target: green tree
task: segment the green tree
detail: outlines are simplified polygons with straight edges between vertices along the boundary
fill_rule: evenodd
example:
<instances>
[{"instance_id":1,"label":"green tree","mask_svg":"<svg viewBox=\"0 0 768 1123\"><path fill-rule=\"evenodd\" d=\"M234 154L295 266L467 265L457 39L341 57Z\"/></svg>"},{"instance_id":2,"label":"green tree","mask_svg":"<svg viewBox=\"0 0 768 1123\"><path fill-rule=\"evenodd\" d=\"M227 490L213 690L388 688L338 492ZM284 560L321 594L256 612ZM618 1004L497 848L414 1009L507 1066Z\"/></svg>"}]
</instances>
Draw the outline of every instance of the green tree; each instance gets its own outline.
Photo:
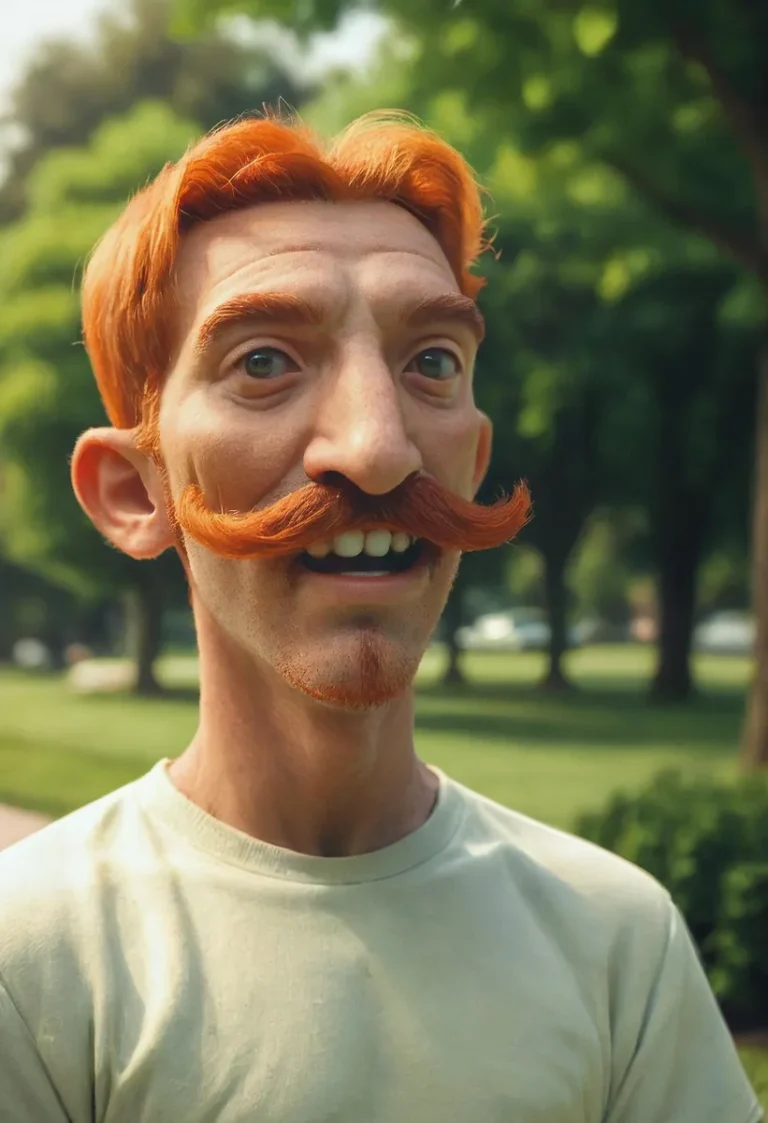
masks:
<instances>
[{"instance_id":1,"label":"green tree","mask_svg":"<svg viewBox=\"0 0 768 1123\"><path fill-rule=\"evenodd\" d=\"M637 534L635 513L630 510L616 511L598 507L583 534L568 578L580 616L601 622L601 635L606 639L625 637L630 620L630 592L633 575L630 546Z\"/></svg>"},{"instance_id":2,"label":"green tree","mask_svg":"<svg viewBox=\"0 0 768 1123\"><path fill-rule=\"evenodd\" d=\"M137 667L137 688L145 693L156 689L152 668L159 643L162 606L170 599L184 599L184 584L177 560L169 555L152 563L136 563L106 545L81 511L69 485L68 460L79 432L106 421L85 352L79 342L79 302L76 289L81 266L94 242L123 205L126 195L172 157L181 154L198 129L158 103L145 103L125 118L103 125L87 147L58 151L45 158L30 176L28 209L23 219L0 234L0 439L5 494L0 528L8 554L18 562L80 595L120 594L129 610Z\"/></svg>"},{"instance_id":3,"label":"green tree","mask_svg":"<svg viewBox=\"0 0 768 1123\"><path fill-rule=\"evenodd\" d=\"M768 292L768 8L755 0L647 0L606 0L533 3L529 0L473 0L472 4L449 4L441 0L381 0L368 5L393 16L413 37L411 66L415 93L469 91L474 111L482 111L502 135L514 134L528 150L547 149L554 141L573 140L594 160L619 172L647 205L674 224L690 230L738 262L762 291L763 311ZM742 754L746 768L768 764L768 342L759 359L753 547L753 592L757 623L756 673L747 709ZM217 11L243 10L255 17L277 17L300 32L332 27L341 13L357 5L338 0L179 0L180 14L191 24L212 20Z\"/></svg>"},{"instance_id":4,"label":"green tree","mask_svg":"<svg viewBox=\"0 0 768 1123\"><path fill-rule=\"evenodd\" d=\"M0 220L16 219L0 233L0 432L4 470L4 501L0 521L6 525L5 553L87 599L117 593L125 604L128 637L137 662L137 686L147 692L157 688L152 669L159 643L162 610L168 599L184 596L180 572L173 557L153 566L137 567L105 547L80 512L69 490L67 460L79 430L104 418L79 338L79 311L76 293L81 266L94 242L133 191L205 128L285 99L298 104L308 88L279 64L267 48L246 46L215 32L179 44L168 33L170 6L167 0L132 0L127 9L103 15L89 44L60 40L42 45L12 92L6 121L20 137L8 154L9 171L0 189ZM54 628L60 597L48 596ZM129 113L121 122L110 123L112 116ZM137 105L148 98L164 101Z\"/></svg>"},{"instance_id":5,"label":"green tree","mask_svg":"<svg viewBox=\"0 0 768 1123\"><path fill-rule=\"evenodd\" d=\"M524 539L542 552L551 635L550 661L544 684L556 689L567 685L561 660L566 647L568 595L566 570L597 496L613 505L630 500L652 506L659 516L667 509L658 497L679 494L688 465L683 456L661 458L665 472L647 469L658 462L655 425L659 425L659 403L672 413L678 401L665 380L658 395L651 376L630 354L642 325L634 321L622 302L639 286L646 292L672 287L688 271L723 269L713 251L702 252L692 237L676 234L639 206L616 173L601 168L574 144L562 143L529 158L481 112L469 112L467 94L445 90L426 99L411 89L408 67L395 39L367 83L337 79L308 110L309 119L327 133L342 127L353 114L377 105L399 103L419 113L465 151L490 186L494 202L507 217L499 223L494 243L496 260L487 268L492 283L480 298L490 328L478 371L477 393L496 421L496 450L489 480L494 490L522 473L532 485L537 514ZM693 614L681 614L673 593L679 580L673 521L667 520L664 533L656 536L654 556L661 591L662 641L654 691L662 698L684 698L690 690L689 651ZM687 352L685 332L671 332L666 369L690 370L698 360L694 339ZM450 638L452 625L461 622L458 589L443 620ZM690 300L679 296L681 323L692 324L695 285ZM700 552L697 548L685 570L692 591ZM656 363L652 339L642 339L647 363ZM687 455L688 431L670 425L665 418L665 433L682 432ZM448 673L457 675L458 652L454 645ZM709 399L704 415L721 414ZM709 382L700 379L700 391L709 393ZM645 315L651 338L655 326Z\"/></svg>"},{"instance_id":6,"label":"green tree","mask_svg":"<svg viewBox=\"0 0 768 1123\"><path fill-rule=\"evenodd\" d=\"M690 654L701 564L718 539L729 531L724 509L729 503L745 517L749 480L746 452L751 446L754 393L753 334L726 323L722 311L736 282L733 270L725 266L713 269L682 270L671 267L635 286L612 311L612 340L604 360L621 367L623 378L642 392L643 406L622 430L623 450L614 459L621 479L620 461L632 470L623 472L648 514L650 556L657 576L660 617L659 659L653 684L654 694L662 701L678 701L689 696L692 687Z\"/></svg>"},{"instance_id":7,"label":"green tree","mask_svg":"<svg viewBox=\"0 0 768 1123\"><path fill-rule=\"evenodd\" d=\"M597 373L589 363L589 336L597 298L587 269L584 274L568 273L574 262L574 246L565 247L561 231L539 238L527 224L500 230L494 244L498 256L488 269L490 283L481 298L489 330L478 372L477 398L495 420L494 454L486 490L507 487L517 475L527 479L534 498L535 516L521 538L542 556L544 601L550 626L549 660L542 686L556 691L570 687L562 661L567 648L569 601L566 577L569 562L597 498L598 466L598 430L605 401L599 395Z\"/></svg>"},{"instance_id":8,"label":"green tree","mask_svg":"<svg viewBox=\"0 0 768 1123\"><path fill-rule=\"evenodd\" d=\"M102 122L125 113L142 100L163 100L181 117L194 121L202 131L244 113L260 111L264 104L276 105L280 99L298 105L309 93L299 76L289 73L268 48L242 44L215 31L180 42L169 36L170 0L130 0L129 4L99 16L95 33L86 43L63 38L42 42L11 92L5 118L18 137L7 153L8 170L0 189L0 224L20 217L24 209L29 173L43 155L54 148L84 145Z\"/></svg>"},{"instance_id":9,"label":"green tree","mask_svg":"<svg viewBox=\"0 0 768 1123\"><path fill-rule=\"evenodd\" d=\"M18 640L31 637L42 641L48 650L53 667L63 665L65 646L73 640L88 638L89 617L97 616L100 606L87 605L65 590L56 587L37 574L9 562L0 557L0 664L11 659L14 645Z\"/></svg>"}]
</instances>

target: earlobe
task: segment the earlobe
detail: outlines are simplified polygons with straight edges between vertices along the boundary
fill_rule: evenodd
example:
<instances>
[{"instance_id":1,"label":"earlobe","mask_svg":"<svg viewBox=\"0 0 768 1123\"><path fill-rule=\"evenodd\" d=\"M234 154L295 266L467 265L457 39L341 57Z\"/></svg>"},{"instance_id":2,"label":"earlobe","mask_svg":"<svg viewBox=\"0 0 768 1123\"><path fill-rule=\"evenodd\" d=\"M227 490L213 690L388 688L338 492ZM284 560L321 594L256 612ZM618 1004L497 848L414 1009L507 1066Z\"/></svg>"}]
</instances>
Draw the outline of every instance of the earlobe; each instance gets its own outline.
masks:
<instances>
[{"instance_id":1,"label":"earlobe","mask_svg":"<svg viewBox=\"0 0 768 1123\"><path fill-rule=\"evenodd\" d=\"M155 558L176 543L165 506L162 481L157 467L147 455L136 448L135 431L108 428L90 429L80 437L75 447L71 464L72 483L78 502L96 527L114 546L135 559Z\"/></svg>"},{"instance_id":2,"label":"earlobe","mask_svg":"<svg viewBox=\"0 0 768 1123\"><path fill-rule=\"evenodd\" d=\"M477 446L473 482L473 495L476 495L486 475L490 463L492 444L492 435L493 429L491 420L484 412L478 411L480 418L480 429Z\"/></svg>"}]
</instances>

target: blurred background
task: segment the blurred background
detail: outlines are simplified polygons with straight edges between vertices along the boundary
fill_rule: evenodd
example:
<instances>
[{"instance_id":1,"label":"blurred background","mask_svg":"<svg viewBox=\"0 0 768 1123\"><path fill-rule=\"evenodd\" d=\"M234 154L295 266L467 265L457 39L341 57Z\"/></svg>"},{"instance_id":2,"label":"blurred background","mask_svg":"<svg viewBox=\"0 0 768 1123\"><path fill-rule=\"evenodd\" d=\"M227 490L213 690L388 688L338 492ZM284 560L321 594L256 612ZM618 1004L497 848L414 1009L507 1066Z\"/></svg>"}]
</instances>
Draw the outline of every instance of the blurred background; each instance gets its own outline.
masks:
<instances>
[{"instance_id":1,"label":"blurred background","mask_svg":"<svg viewBox=\"0 0 768 1123\"><path fill-rule=\"evenodd\" d=\"M768 5L755 0L368 0L27 0L4 11L0 63L0 801L58 816L141 774L159 757L179 754L195 727L196 660L185 586L175 558L137 565L107 547L83 517L69 489L68 458L79 431L104 419L80 337L78 287L86 254L127 198L202 131L234 116L287 106L329 136L369 108L406 107L466 154L486 190L494 245L480 266L489 281L479 300L489 327L477 370L477 400L495 421L496 447L485 498L526 477L534 495L536 518L513 547L467 558L419 679L417 735L421 753L466 783L521 811L594 839L652 870L681 904L756 1084L768 1088L768 344Z\"/></svg>"}]
</instances>

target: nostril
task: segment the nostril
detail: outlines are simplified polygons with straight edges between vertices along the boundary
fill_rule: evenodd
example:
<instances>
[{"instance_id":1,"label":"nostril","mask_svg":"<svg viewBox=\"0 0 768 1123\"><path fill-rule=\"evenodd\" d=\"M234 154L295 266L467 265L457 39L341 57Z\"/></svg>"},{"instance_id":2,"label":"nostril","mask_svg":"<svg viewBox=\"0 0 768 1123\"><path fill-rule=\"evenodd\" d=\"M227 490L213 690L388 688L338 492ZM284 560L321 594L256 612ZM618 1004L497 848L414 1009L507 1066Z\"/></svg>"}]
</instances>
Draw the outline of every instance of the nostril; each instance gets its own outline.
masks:
<instances>
[{"instance_id":1,"label":"nostril","mask_svg":"<svg viewBox=\"0 0 768 1123\"><path fill-rule=\"evenodd\" d=\"M362 449L338 446L324 439L312 442L305 452L303 465L306 475L310 480L346 491L350 488L368 495L381 496L395 490L409 476L421 468L420 457L414 446L404 447L382 447L372 442Z\"/></svg>"},{"instance_id":2,"label":"nostril","mask_svg":"<svg viewBox=\"0 0 768 1123\"><path fill-rule=\"evenodd\" d=\"M330 470L322 473L316 478L315 482L331 487L339 489L348 489L353 486L349 478L342 473L334 470Z\"/></svg>"}]
</instances>

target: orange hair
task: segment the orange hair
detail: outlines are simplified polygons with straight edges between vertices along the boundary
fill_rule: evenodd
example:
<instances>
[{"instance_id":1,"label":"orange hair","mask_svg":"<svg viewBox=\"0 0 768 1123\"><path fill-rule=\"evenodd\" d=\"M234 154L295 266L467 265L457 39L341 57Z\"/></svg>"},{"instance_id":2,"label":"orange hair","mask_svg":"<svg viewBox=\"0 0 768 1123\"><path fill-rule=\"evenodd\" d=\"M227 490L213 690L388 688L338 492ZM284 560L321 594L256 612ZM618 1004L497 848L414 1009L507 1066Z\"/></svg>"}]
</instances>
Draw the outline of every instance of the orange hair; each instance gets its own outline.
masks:
<instances>
[{"instance_id":1,"label":"orange hair","mask_svg":"<svg viewBox=\"0 0 768 1123\"><path fill-rule=\"evenodd\" d=\"M405 115L375 113L357 119L326 148L303 123L270 118L241 120L212 132L193 145L176 164L168 164L149 185L132 198L122 214L97 245L86 270L83 286L83 320L85 343L110 423L119 428L141 427L142 444L152 449L160 392L174 350L174 267L181 237L191 226L226 212L267 201L319 199L333 201L381 199L402 205L421 221L441 245L463 294L475 298L483 282L469 271L485 244L480 192L468 164L449 144Z\"/></svg>"}]
</instances>

